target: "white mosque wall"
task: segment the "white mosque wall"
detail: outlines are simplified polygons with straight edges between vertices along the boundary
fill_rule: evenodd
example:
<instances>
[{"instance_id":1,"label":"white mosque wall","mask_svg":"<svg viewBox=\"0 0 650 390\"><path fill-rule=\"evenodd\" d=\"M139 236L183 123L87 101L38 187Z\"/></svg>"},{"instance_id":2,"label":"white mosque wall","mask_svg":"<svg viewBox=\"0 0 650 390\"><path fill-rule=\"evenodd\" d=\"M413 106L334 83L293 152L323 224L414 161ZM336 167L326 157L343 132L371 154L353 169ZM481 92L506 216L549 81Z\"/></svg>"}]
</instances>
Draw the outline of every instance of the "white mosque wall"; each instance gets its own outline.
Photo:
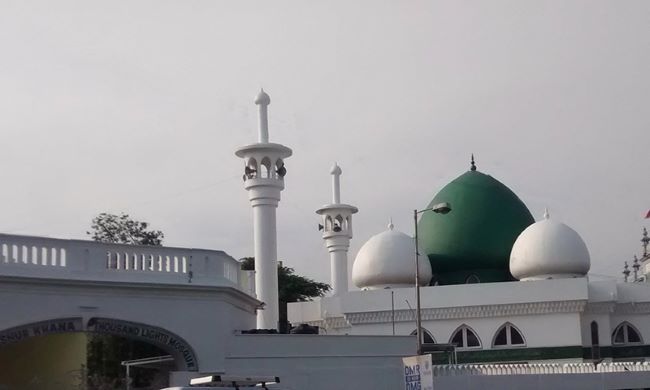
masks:
<instances>
[{"instance_id":1,"label":"white mosque wall","mask_svg":"<svg viewBox=\"0 0 650 390\"><path fill-rule=\"evenodd\" d=\"M471 284L421 287L421 300L422 308L434 308L439 309L480 306L511 305L549 302L584 301L588 300L588 282L586 278L577 278L573 279L560 279L536 281ZM409 310L415 307L415 288L392 289L359 291L351 292L341 297L341 311L347 313L370 312L386 311L391 309L391 291L393 295L396 310Z\"/></svg>"},{"instance_id":2,"label":"white mosque wall","mask_svg":"<svg viewBox=\"0 0 650 390\"><path fill-rule=\"evenodd\" d=\"M575 313L565 313L540 316L533 315L527 316L520 316L505 318L501 317L491 318L472 318L427 322L423 325L439 343L449 343L454 332L462 325L470 327L477 335L481 341L482 349L493 349L493 341L497 332L504 324L509 323L515 326L523 336L527 347L532 348L539 347L580 345L581 341L579 315Z\"/></svg>"},{"instance_id":3,"label":"white mosque wall","mask_svg":"<svg viewBox=\"0 0 650 390\"><path fill-rule=\"evenodd\" d=\"M422 314L423 324L428 327L438 342L446 342L455 328L464 322L470 325L474 323L482 329L481 333L487 335L507 321L513 322L517 327L531 329L533 335L530 342L537 344L536 337L548 338L549 328L538 328L541 314L554 326L566 328L564 333L554 336L559 345L581 345L579 313L583 311L589 296L587 278L534 281L425 287L421 289ZM351 292L335 298L324 298L311 302L289 304L289 318L292 323L313 322L329 317L344 317L351 327L350 334L391 334L393 314L395 318L397 333L410 333L414 328L415 293L414 288L402 288Z\"/></svg>"},{"instance_id":4,"label":"white mosque wall","mask_svg":"<svg viewBox=\"0 0 650 390\"><path fill-rule=\"evenodd\" d=\"M614 328L612 328L612 321L610 313L592 313L588 312L581 315L581 339L583 347L591 347L592 343L591 334L591 322L596 321L598 328L598 336L599 346L604 347L611 346L611 335Z\"/></svg>"},{"instance_id":5,"label":"white mosque wall","mask_svg":"<svg viewBox=\"0 0 650 390\"><path fill-rule=\"evenodd\" d=\"M481 341L481 349L492 349L493 340L497 332L504 324L509 323L515 326L523 336L528 348L545 347L556 347L583 345L580 317L579 313L560 313L552 314L507 317L463 318L458 318L446 320L424 321L422 326L434 339L438 343L450 343L452 335L460 326L465 325L472 329ZM357 335L371 334L386 335L392 334L392 323L378 323L354 326L346 331L350 334ZM397 335L407 335L415 330L415 322L401 322L395 324L395 330Z\"/></svg>"}]
</instances>

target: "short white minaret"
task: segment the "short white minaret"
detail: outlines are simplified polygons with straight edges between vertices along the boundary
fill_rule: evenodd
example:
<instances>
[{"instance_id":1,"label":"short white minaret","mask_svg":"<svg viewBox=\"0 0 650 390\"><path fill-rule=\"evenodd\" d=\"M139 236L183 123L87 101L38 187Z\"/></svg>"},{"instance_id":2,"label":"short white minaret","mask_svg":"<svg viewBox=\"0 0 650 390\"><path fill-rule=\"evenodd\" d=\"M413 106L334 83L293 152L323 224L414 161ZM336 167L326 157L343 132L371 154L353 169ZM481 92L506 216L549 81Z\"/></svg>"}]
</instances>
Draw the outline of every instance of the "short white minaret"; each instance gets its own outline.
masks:
<instances>
[{"instance_id":1,"label":"short white minaret","mask_svg":"<svg viewBox=\"0 0 650 390\"><path fill-rule=\"evenodd\" d=\"M340 176L342 172L341 168L335 163L330 172L332 176L332 203L325 205L315 212L322 216L322 225L318 227L323 230L322 236L325 241L325 244L330 254L331 270L331 279L332 295L336 296L348 291L348 267L347 254L352 233L352 215L358 212L357 208L353 206L341 203L340 198Z\"/></svg>"},{"instance_id":2,"label":"short white minaret","mask_svg":"<svg viewBox=\"0 0 650 390\"><path fill-rule=\"evenodd\" d=\"M292 150L284 145L269 142L267 107L270 103L270 97L262 89L255 99L255 104L259 106L259 132L258 143L240 147L235 154L244 159L245 165L243 179L253 211L254 248L255 264L255 287L257 298L265 304L264 308L257 313L257 329L277 329L279 320L277 256L276 210L281 197L281 192L284 188L284 178L286 171L283 160L292 155Z\"/></svg>"}]
</instances>

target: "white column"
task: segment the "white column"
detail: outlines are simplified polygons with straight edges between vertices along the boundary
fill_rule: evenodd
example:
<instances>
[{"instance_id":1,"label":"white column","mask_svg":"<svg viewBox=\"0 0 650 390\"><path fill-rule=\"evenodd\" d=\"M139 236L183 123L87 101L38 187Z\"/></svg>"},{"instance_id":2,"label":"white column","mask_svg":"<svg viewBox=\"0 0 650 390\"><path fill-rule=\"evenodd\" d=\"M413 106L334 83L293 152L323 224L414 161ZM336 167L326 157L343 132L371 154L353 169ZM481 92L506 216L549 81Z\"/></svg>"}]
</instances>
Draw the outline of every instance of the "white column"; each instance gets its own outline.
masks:
<instances>
[{"instance_id":1,"label":"white column","mask_svg":"<svg viewBox=\"0 0 650 390\"><path fill-rule=\"evenodd\" d=\"M336 249L330 249L331 275L331 279L332 295L335 296L339 295L348 291L347 257L347 248L340 247Z\"/></svg>"},{"instance_id":2,"label":"white column","mask_svg":"<svg viewBox=\"0 0 650 390\"><path fill-rule=\"evenodd\" d=\"M277 329L279 320L277 252L276 209L281 198L281 192L284 188L284 171L282 175L274 175L262 178L258 175L250 175L244 174L244 187L248 192L253 212L254 249L255 261L255 289L258 300L264 302L264 308L257 311L257 327L261 329ZM260 165L263 160L268 158L271 162L271 169L275 169L273 164L280 159L284 160L292 155L291 149L283 145L275 143L268 143L269 137L267 111L267 107L270 103L270 97L262 89L255 99L259 114L259 124L258 143L244 146L237 149L235 153L238 157L243 158L246 165L252 158L256 161L260 170Z\"/></svg>"},{"instance_id":3,"label":"white column","mask_svg":"<svg viewBox=\"0 0 650 390\"><path fill-rule=\"evenodd\" d=\"M279 314L278 290L277 251L276 214L276 205L270 204L258 204L253 207L254 231L255 277L256 290L258 299L266 304L263 310L258 311L257 322L258 329L274 329L278 328Z\"/></svg>"},{"instance_id":4,"label":"white column","mask_svg":"<svg viewBox=\"0 0 650 390\"><path fill-rule=\"evenodd\" d=\"M343 172L336 162L329 171L332 176L332 203L324 206L316 211L317 214L321 215L324 227L322 236L324 240L330 256L330 283L332 297L348 292L348 267L347 254L352 233L352 215L358 211L356 207L341 203L340 190L340 176ZM336 221L337 216L342 218L340 229L336 230L326 222L329 220Z\"/></svg>"}]
</instances>

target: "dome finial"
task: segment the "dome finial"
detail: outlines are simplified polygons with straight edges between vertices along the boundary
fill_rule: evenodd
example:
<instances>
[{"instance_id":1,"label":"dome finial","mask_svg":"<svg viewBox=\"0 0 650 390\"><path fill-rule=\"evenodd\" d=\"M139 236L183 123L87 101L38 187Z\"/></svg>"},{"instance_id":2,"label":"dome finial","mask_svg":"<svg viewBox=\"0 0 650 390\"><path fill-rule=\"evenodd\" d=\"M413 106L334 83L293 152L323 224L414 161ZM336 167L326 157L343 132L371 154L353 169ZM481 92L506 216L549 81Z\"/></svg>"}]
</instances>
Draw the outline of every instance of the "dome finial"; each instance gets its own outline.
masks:
<instances>
[{"instance_id":1,"label":"dome finial","mask_svg":"<svg viewBox=\"0 0 650 390\"><path fill-rule=\"evenodd\" d=\"M550 218L550 215L548 209L549 208L545 208L543 216L544 219L547 220Z\"/></svg>"},{"instance_id":2,"label":"dome finial","mask_svg":"<svg viewBox=\"0 0 650 390\"><path fill-rule=\"evenodd\" d=\"M393 220L392 222L392 217L389 217L389 221L388 228L389 230L393 230L394 229Z\"/></svg>"},{"instance_id":3,"label":"dome finial","mask_svg":"<svg viewBox=\"0 0 650 390\"><path fill-rule=\"evenodd\" d=\"M476 167L475 162L474 155L472 152L471 157L471 171L476 171L477 168Z\"/></svg>"},{"instance_id":4,"label":"dome finial","mask_svg":"<svg viewBox=\"0 0 650 390\"><path fill-rule=\"evenodd\" d=\"M254 103L257 105L269 105L270 103L270 99L269 95L265 92L263 88L261 88L260 91L256 97Z\"/></svg>"}]
</instances>

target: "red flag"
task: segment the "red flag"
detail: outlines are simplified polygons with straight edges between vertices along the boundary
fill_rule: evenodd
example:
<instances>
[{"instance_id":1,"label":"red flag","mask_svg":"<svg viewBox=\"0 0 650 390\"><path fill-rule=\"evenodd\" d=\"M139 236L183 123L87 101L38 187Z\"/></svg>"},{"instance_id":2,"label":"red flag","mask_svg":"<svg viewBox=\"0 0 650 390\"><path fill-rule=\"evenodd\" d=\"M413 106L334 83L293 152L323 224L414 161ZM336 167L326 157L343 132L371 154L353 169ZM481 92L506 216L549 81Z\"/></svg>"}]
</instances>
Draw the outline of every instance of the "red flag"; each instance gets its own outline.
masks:
<instances>
[{"instance_id":1,"label":"red flag","mask_svg":"<svg viewBox=\"0 0 650 390\"><path fill-rule=\"evenodd\" d=\"M647 219L649 219L650 217L650 210L648 210L647 213L646 213L644 218Z\"/></svg>"}]
</instances>

